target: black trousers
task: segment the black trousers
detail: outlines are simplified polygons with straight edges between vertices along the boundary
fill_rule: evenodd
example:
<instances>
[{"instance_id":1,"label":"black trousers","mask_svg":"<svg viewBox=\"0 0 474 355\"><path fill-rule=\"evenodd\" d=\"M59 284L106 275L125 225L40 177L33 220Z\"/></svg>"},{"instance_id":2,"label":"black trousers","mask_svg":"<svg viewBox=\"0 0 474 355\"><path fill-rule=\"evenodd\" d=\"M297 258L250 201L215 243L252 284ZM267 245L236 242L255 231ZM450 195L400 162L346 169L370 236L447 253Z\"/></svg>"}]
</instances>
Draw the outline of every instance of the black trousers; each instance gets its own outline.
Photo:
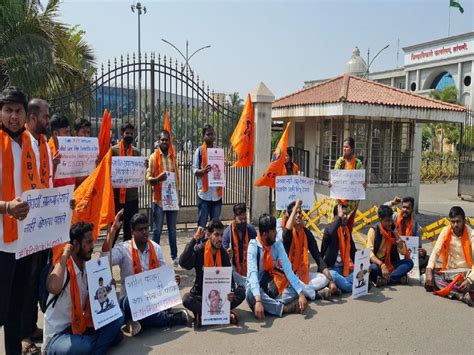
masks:
<instances>
[{"instance_id":1,"label":"black trousers","mask_svg":"<svg viewBox=\"0 0 474 355\"><path fill-rule=\"evenodd\" d=\"M131 201L126 201L125 204L120 204L119 199L114 199L115 207L115 211L116 215L121 209L124 209L124 213L122 218L123 222L123 227L124 231L123 238L124 241L131 239L131 230L130 221L134 214L139 213L139 201L138 199ZM115 237L114 241L116 241L120 232L119 228Z\"/></svg>"},{"instance_id":2,"label":"black trousers","mask_svg":"<svg viewBox=\"0 0 474 355\"><path fill-rule=\"evenodd\" d=\"M183 304L185 308L186 308L195 314L200 314L202 310L202 296L197 294L190 293L186 293L183 297ZM231 302L231 310L237 307L244 301L245 297L245 288L241 287L237 287L233 292L234 292L235 297L233 302Z\"/></svg>"},{"instance_id":3,"label":"black trousers","mask_svg":"<svg viewBox=\"0 0 474 355\"><path fill-rule=\"evenodd\" d=\"M4 331L4 348L6 355L16 355L21 354L21 341L24 337L23 331L27 327L31 328L31 315L29 315L27 320L23 321L23 315L28 313L28 303L32 296L32 292L37 292L37 290L31 290L30 283L30 278L32 271L32 263L35 258L35 254L23 258L15 261L15 253L10 253L0 252L0 325L3 325Z\"/></svg>"}]
</instances>

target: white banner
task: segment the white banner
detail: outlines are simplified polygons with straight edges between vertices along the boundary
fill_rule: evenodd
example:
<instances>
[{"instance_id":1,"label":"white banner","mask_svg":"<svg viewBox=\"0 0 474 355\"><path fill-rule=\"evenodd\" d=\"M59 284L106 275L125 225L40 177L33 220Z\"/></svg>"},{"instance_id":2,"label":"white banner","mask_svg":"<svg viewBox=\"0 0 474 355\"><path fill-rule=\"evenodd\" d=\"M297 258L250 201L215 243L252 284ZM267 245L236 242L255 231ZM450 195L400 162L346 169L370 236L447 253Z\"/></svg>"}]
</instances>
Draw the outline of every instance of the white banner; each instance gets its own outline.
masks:
<instances>
[{"instance_id":1,"label":"white banner","mask_svg":"<svg viewBox=\"0 0 474 355\"><path fill-rule=\"evenodd\" d=\"M415 236L400 236L400 238L404 241L405 241L407 247L410 251L410 257L413 261L414 265L413 269L407 274L409 278L414 279L418 281L420 280L419 259L419 237ZM404 259L404 256L400 254L400 258Z\"/></svg>"},{"instance_id":2,"label":"white banner","mask_svg":"<svg viewBox=\"0 0 474 355\"><path fill-rule=\"evenodd\" d=\"M129 156L112 156L112 166L111 170L112 182L112 188L136 188L144 185L145 181L146 167L146 157Z\"/></svg>"},{"instance_id":3,"label":"white banner","mask_svg":"<svg viewBox=\"0 0 474 355\"><path fill-rule=\"evenodd\" d=\"M51 248L64 242L69 241L69 232L72 215L72 211L70 207L70 202L73 197L73 192L74 186L70 185L69 186L47 189L41 189L25 191L22 195L22 200L28 202L30 208L27 217L22 221L18 223L18 247L15 257L18 259L40 251Z\"/></svg>"},{"instance_id":4,"label":"white banner","mask_svg":"<svg viewBox=\"0 0 474 355\"><path fill-rule=\"evenodd\" d=\"M365 200L366 196L364 187L363 185L365 181L365 169L352 170L332 169L330 171L330 180L332 185L330 189L330 198L334 199L355 200Z\"/></svg>"},{"instance_id":5,"label":"white banner","mask_svg":"<svg viewBox=\"0 0 474 355\"><path fill-rule=\"evenodd\" d=\"M173 268L166 265L161 266L161 267L126 277L125 284L127 295L131 309L132 319L136 321L165 310L182 303L178 285L175 280L175 273Z\"/></svg>"},{"instance_id":6,"label":"white banner","mask_svg":"<svg viewBox=\"0 0 474 355\"><path fill-rule=\"evenodd\" d=\"M227 298L228 295L231 291L232 267L204 267L202 303L202 325L230 324L230 303Z\"/></svg>"},{"instance_id":7,"label":"white banner","mask_svg":"<svg viewBox=\"0 0 474 355\"><path fill-rule=\"evenodd\" d=\"M99 154L98 139L95 137L58 137L59 147L59 152L61 156L61 161L57 168L55 178L62 178L81 177L88 176L96 167L96 162Z\"/></svg>"},{"instance_id":8,"label":"white banner","mask_svg":"<svg viewBox=\"0 0 474 355\"><path fill-rule=\"evenodd\" d=\"M115 287L112 282L112 275L108 257L106 256L97 259L92 259L85 263L86 269L90 304L94 327L96 330L108 324L121 317L122 313L117 298Z\"/></svg>"},{"instance_id":9,"label":"white banner","mask_svg":"<svg viewBox=\"0 0 474 355\"><path fill-rule=\"evenodd\" d=\"M354 266L353 279L352 298L355 299L367 294L368 294L369 278L370 254L370 249L367 248L356 252Z\"/></svg>"},{"instance_id":10,"label":"white banner","mask_svg":"<svg viewBox=\"0 0 474 355\"><path fill-rule=\"evenodd\" d=\"M224 159L224 150L221 148L207 148L207 157L208 165L211 165L211 170L208 174L209 187L225 187L225 182Z\"/></svg>"},{"instance_id":11,"label":"white banner","mask_svg":"<svg viewBox=\"0 0 474 355\"><path fill-rule=\"evenodd\" d=\"M314 200L314 179L296 175L289 175L285 176L276 176L276 210L285 210L290 203L295 201L298 199L302 200L302 210L310 210L313 208Z\"/></svg>"},{"instance_id":12,"label":"white banner","mask_svg":"<svg viewBox=\"0 0 474 355\"><path fill-rule=\"evenodd\" d=\"M179 202L176 185L176 178L175 173L171 172L166 172L167 179L162 182L162 209L165 211L179 210Z\"/></svg>"}]
</instances>

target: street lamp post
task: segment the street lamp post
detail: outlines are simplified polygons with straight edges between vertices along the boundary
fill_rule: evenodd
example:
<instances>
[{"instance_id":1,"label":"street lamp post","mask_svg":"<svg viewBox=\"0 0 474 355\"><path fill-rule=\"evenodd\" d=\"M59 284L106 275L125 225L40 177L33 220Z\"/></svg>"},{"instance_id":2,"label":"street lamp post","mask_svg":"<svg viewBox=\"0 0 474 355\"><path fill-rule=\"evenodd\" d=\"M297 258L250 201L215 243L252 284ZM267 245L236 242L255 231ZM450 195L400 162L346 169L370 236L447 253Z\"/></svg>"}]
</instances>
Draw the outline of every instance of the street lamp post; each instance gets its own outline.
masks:
<instances>
[{"instance_id":1,"label":"street lamp post","mask_svg":"<svg viewBox=\"0 0 474 355\"><path fill-rule=\"evenodd\" d=\"M175 45L168 41L164 39L161 40L171 46L178 51L178 52L184 60L185 62L185 66L184 64L183 69L188 68L192 75L193 72L189 64L190 59L196 54L202 50L206 49L211 47L211 45L208 45L200 48L196 50L190 55L189 54L189 44L187 39L186 42L186 55L183 54Z\"/></svg>"},{"instance_id":2,"label":"street lamp post","mask_svg":"<svg viewBox=\"0 0 474 355\"><path fill-rule=\"evenodd\" d=\"M138 20L138 59L139 63L138 78L138 149L141 149L141 91L141 27L140 18L142 14L146 14L147 11L145 6L144 6L139 2L135 5L131 5L131 9L134 14L136 9Z\"/></svg>"},{"instance_id":3,"label":"street lamp post","mask_svg":"<svg viewBox=\"0 0 474 355\"><path fill-rule=\"evenodd\" d=\"M377 53L371 61L370 60L370 50L368 47L367 54L367 67L366 78L369 79L370 71L370 67L371 65L380 53L386 49L391 45L389 44L387 44L387 45L377 52Z\"/></svg>"}]
</instances>

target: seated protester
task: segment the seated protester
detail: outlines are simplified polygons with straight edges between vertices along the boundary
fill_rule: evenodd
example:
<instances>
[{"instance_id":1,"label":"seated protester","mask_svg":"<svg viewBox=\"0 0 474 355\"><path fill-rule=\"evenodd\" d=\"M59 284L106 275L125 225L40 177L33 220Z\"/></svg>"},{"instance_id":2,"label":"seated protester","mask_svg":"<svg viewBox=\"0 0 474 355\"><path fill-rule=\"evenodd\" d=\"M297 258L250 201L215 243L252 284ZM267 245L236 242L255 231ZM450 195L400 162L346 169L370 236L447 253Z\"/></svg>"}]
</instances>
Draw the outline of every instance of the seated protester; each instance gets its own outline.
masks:
<instances>
[{"instance_id":1,"label":"seated protester","mask_svg":"<svg viewBox=\"0 0 474 355\"><path fill-rule=\"evenodd\" d=\"M437 294L462 301L471 307L474 307L474 289L473 285L474 275L474 269L472 261L474 260L474 231L465 223L465 211L460 207L456 206L451 208L449 214L450 226L445 227L442 231L437 240L427 266L426 273L425 287L428 291L435 289ZM437 263L441 260L441 267ZM452 284L453 280L459 280Z\"/></svg>"},{"instance_id":2,"label":"seated protester","mask_svg":"<svg viewBox=\"0 0 474 355\"><path fill-rule=\"evenodd\" d=\"M401 212L402 213L394 212L393 217L397 231L400 236L415 236L419 238L419 264L420 274L424 273L427 265L429 257L426 250L422 248L422 226L415 220L414 211L414 197L405 197L402 199L396 196L392 201L387 201L384 205L392 207L402 203Z\"/></svg>"},{"instance_id":3,"label":"seated protester","mask_svg":"<svg viewBox=\"0 0 474 355\"><path fill-rule=\"evenodd\" d=\"M224 230L223 239L223 246L227 251L232 261L233 269L233 277L238 286L245 287L247 272L247 254L248 244L251 239L255 239L257 235L255 228L251 225L247 223L247 209L245 203L239 203L233 206L234 219L230 226L229 226Z\"/></svg>"},{"instance_id":4,"label":"seated protester","mask_svg":"<svg viewBox=\"0 0 474 355\"><path fill-rule=\"evenodd\" d=\"M259 230L257 238L250 241L249 245L247 258L248 266L246 292L246 298L249 305L257 319L263 320L265 312L275 316L282 317L283 314L296 313L304 313L307 307L307 302L306 297L303 291L304 286L292 270L291 264L285 251L282 243L276 240L276 218L268 214L263 214L259 219Z\"/></svg>"},{"instance_id":5,"label":"seated protester","mask_svg":"<svg viewBox=\"0 0 474 355\"><path fill-rule=\"evenodd\" d=\"M290 215L286 224L286 230L283 236L283 243L285 250L292 265L292 270L304 285L303 290L305 296L314 300L316 296L315 291L319 291L318 294L321 298L326 299L337 292L337 287L321 255L316 241L310 230L304 227L303 219L301 213L302 200L298 200L293 202L287 207L287 211ZM317 265L318 272L314 273L309 273L309 252ZM329 288L325 287L329 284Z\"/></svg>"},{"instance_id":6,"label":"seated protester","mask_svg":"<svg viewBox=\"0 0 474 355\"><path fill-rule=\"evenodd\" d=\"M415 266L409 256L409 252L405 244L400 238L392 219L393 211L389 206L381 205L378 210L379 223L369 229L367 237L367 246L370 250L371 257L370 258L371 264L370 279L378 288L389 284L407 284L407 273ZM405 256L405 260L400 260L400 254Z\"/></svg>"},{"instance_id":7,"label":"seated protester","mask_svg":"<svg viewBox=\"0 0 474 355\"><path fill-rule=\"evenodd\" d=\"M231 266L228 254L222 246L222 239L224 230L224 226L220 220L214 219L208 223L207 232L201 227L198 228L192 240L186 244L185 248L179 259L180 266L187 270L195 269L195 279L194 284L190 291L183 296L183 305L188 309L193 312L194 318L194 327L198 329L201 325L202 296L204 267L227 266ZM231 309L234 309L242 303L245 297L245 289L240 286L235 287L234 282L232 280L231 291L227 296L228 301L231 302ZM231 310L231 324L238 324L238 319L237 314ZM206 235L206 241L197 245L196 244Z\"/></svg>"},{"instance_id":8,"label":"seated protester","mask_svg":"<svg viewBox=\"0 0 474 355\"><path fill-rule=\"evenodd\" d=\"M85 266L85 262L91 259L94 247L93 234L93 225L83 222L79 222L71 226L70 233L70 242L65 244L60 261L54 267L47 279L47 288L50 293L48 302L57 295L57 301L48 307L45 314L44 327L44 338L43 349L45 354L105 354L109 347L119 342L122 337L120 329L123 323L123 316L95 331L93 327L87 283L87 278Z\"/></svg>"},{"instance_id":9,"label":"seated protester","mask_svg":"<svg viewBox=\"0 0 474 355\"><path fill-rule=\"evenodd\" d=\"M353 263L355 259L356 247L351 234L347 226L348 217L346 206L339 204L335 206L333 213L336 217L333 222L325 227L321 248L321 253L325 262L329 269L338 289L345 293L351 293L353 284Z\"/></svg>"},{"instance_id":10,"label":"seated protester","mask_svg":"<svg viewBox=\"0 0 474 355\"><path fill-rule=\"evenodd\" d=\"M121 290L120 305L125 317L126 325L125 331L134 336L140 332L142 327L166 327L186 324L188 319L186 311L182 311L173 313L170 309L156 313L138 321L133 321L125 286L125 279L129 276L152 269L161 267L165 263L161 249L159 245L149 239L149 224L147 216L141 213L136 213L130 220L132 239L123 242L115 245L112 249L111 261L112 265L119 265L121 278ZM107 239L102 248L103 253L108 253L121 224L120 220L123 215L124 211L120 210L117 214L111 229L107 235ZM176 275L176 281L179 286L180 280L179 275Z\"/></svg>"}]
</instances>

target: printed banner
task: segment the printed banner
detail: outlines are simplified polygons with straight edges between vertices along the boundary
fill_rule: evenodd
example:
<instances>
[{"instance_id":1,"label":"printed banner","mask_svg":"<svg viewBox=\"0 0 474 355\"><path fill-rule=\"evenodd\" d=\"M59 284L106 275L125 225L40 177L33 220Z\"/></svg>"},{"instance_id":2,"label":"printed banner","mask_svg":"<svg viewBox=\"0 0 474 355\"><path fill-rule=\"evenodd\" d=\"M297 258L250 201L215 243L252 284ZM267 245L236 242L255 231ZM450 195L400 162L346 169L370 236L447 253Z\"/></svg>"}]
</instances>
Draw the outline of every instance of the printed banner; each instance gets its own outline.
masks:
<instances>
[{"instance_id":1,"label":"printed banner","mask_svg":"<svg viewBox=\"0 0 474 355\"><path fill-rule=\"evenodd\" d=\"M366 196L364 186L366 169L353 170L331 169L330 172L330 179L332 186L330 189L330 198L336 199L351 200L365 200Z\"/></svg>"},{"instance_id":2,"label":"printed banner","mask_svg":"<svg viewBox=\"0 0 474 355\"><path fill-rule=\"evenodd\" d=\"M285 176L276 176L276 210L286 210L287 206L298 199L302 200L302 210L310 210L313 208L314 200L314 185L315 181L314 179L296 175L289 175Z\"/></svg>"},{"instance_id":3,"label":"printed banner","mask_svg":"<svg viewBox=\"0 0 474 355\"><path fill-rule=\"evenodd\" d=\"M405 241L407 247L410 251L410 257L413 261L414 265L413 269L407 274L409 278L414 279L418 281L420 280L419 257L419 237L415 236L400 236L400 238L404 241ZM404 256L400 255L400 258L404 259Z\"/></svg>"},{"instance_id":4,"label":"printed banner","mask_svg":"<svg viewBox=\"0 0 474 355\"><path fill-rule=\"evenodd\" d=\"M230 324L230 303L227 298L227 296L231 291L232 267L204 267L202 303L202 325Z\"/></svg>"},{"instance_id":5,"label":"printed banner","mask_svg":"<svg viewBox=\"0 0 474 355\"><path fill-rule=\"evenodd\" d=\"M122 313L117 298L115 287L112 281L112 275L108 257L105 256L98 259L92 259L85 263L86 269L90 304L94 327L96 330L108 324L121 317Z\"/></svg>"},{"instance_id":6,"label":"printed banner","mask_svg":"<svg viewBox=\"0 0 474 355\"><path fill-rule=\"evenodd\" d=\"M225 187L225 181L224 158L224 150L221 148L208 148L207 151L208 164L211 166L211 170L208 174L209 187Z\"/></svg>"},{"instance_id":7,"label":"printed banner","mask_svg":"<svg viewBox=\"0 0 474 355\"><path fill-rule=\"evenodd\" d=\"M145 181L146 167L146 158L142 157L118 156L112 156L112 166L111 170L112 182L112 188L136 188L144 185Z\"/></svg>"},{"instance_id":8,"label":"printed banner","mask_svg":"<svg viewBox=\"0 0 474 355\"><path fill-rule=\"evenodd\" d=\"M168 178L162 182L162 209L165 211L179 210L179 200L177 192L176 183L176 178L175 173L171 172L166 172Z\"/></svg>"},{"instance_id":9,"label":"printed banner","mask_svg":"<svg viewBox=\"0 0 474 355\"><path fill-rule=\"evenodd\" d=\"M367 248L356 252L354 266L353 279L352 298L355 299L368 294L369 278L370 254L370 249Z\"/></svg>"},{"instance_id":10,"label":"printed banner","mask_svg":"<svg viewBox=\"0 0 474 355\"><path fill-rule=\"evenodd\" d=\"M51 248L64 242L69 241L69 232L72 215L72 211L70 207L70 202L73 197L73 185L55 188L30 190L23 193L21 198L29 204L29 212L26 218L18 223L18 247L15 257L19 259L43 250Z\"/></svg>"},{"instance_id":11,"label":"printed banner","mask_svg":"<svg viewBox=\"0 0 474 355\"><path fill-rule=\"evenodd\" d=\"M132 320L136 321L165 310L182 303L178 285L175 280L175 273L173 268L166 265L161 266L161 267L126 277L125 284L127 294L131 310Z\"/></svg>"},{"instance_id":12,"label":"printed banner","mask_svg":"<svg viewBox=\"0 0 474 355\"><path fill-rule=\"evenodd\" d=\"M99 154L98 139L95 137L58 137L59 148L59 152L61 156L61 161L57 168L55 179L62 178L81 177L88 176L96 167L96 162Z\"/></svg>"}]
</instances>

